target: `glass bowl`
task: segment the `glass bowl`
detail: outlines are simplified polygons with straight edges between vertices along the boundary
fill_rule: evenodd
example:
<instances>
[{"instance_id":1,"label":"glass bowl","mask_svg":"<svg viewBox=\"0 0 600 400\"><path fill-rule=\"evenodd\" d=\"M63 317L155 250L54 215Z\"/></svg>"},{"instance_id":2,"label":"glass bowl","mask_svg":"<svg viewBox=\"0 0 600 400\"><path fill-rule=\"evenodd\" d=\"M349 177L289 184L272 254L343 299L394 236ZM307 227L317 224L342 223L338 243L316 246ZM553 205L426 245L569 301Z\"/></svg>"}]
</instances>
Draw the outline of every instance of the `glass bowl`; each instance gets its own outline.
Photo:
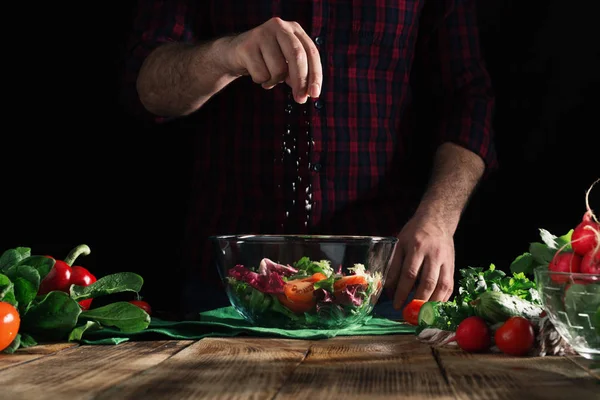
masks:
<instances>
[{"instance_id":1,"label":"glass bowl","mask_svg":"<svg viewBox=\"0 0 600 400\"><path fill-rule=\"evenodd\" d=\"M229 235L211 237L215 250L217 267L231 304L245 319L254 325L287 329L339 329L361 324L369 317L381 293L397 239L393 237L293 235Z\"/></svg>"},{"instance_id":2,"label":"glass bowl","mask_svg":"<svg viewBox=\"0 0 600 400\"><path fill-rule=\"evenodd\" d=\"M577 353L588 359L600 360L600 274L563 273L550 271L546 268L539 266L534 272L541 300L548 316L559 333Z\"/></svg>"}]
</instances>

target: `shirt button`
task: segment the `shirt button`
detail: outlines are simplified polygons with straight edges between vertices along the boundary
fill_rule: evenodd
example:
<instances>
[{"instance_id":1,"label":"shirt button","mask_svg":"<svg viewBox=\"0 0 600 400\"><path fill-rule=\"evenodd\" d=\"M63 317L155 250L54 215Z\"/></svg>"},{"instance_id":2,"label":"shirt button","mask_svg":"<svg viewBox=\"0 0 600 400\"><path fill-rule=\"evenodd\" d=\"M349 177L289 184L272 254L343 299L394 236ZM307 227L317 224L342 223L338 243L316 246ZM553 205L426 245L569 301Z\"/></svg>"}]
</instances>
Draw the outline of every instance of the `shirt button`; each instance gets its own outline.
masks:
<instances>
[{"instance_id":1,"label":"shirt button","mask_svg":"<svg viewBox=\"0 0 600 400\"><path fill-rule=\"evenodd\" d=\"M319 46L323 44L324 40L322 36L317 36L315 39L315 43Z\"/></svg>"},{"instance_id":2,"label":"shirt button","mask_svg":"<svg viewBox=\"0 0 600 400\"><path fill-rule=\"evenodd\" d=\"M314 107L319 110L323 108L324 104L323 105L323 101L319 100L316 100L314 104Z\"/></svg>"},{"instance_id":3,"label":"shirt button","mask_svg":"<svg viewBox=\"0 0 600 400\"><path fill-rule=\"evenodd\" d=\"M317 163L313 165L313 171L318 172L320 172L322 169L322 164L318 163Z\"/></svg>"}]
</instances>

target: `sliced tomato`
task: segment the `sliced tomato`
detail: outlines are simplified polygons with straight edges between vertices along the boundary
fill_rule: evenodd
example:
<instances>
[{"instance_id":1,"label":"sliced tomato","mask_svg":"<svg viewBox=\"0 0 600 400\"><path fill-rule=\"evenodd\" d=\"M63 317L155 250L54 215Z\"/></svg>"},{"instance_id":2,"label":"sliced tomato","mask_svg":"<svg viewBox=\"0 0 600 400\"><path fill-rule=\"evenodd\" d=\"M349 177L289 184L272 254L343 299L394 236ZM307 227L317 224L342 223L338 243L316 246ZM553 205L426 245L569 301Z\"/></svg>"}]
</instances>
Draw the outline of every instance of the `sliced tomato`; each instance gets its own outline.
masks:
<instances>
[{"instance_id":1,"label":"sliced tomato","mask_svg":"<svg viewBox=\"0 0 600 400\"><path fill-rule=\"evenodd\" d=\"M421 308L426 301L418 299L414 299L405 306L402 312L403 317L404 321L409 324L417 326L418 322L419 313Z\"/></svg>"},{"instance_id":2,"label":"sliced tomato","mask_svg":"<svg viewBox=\"0 0 600 400\"><path fill-rule=\"evenodd\" d=\"M334 292L340 292L344 290L347 286L352 285L361 285L367 287L368 283L365 277L360 275L349 275L339 279L334 282Z\"/></svg>"},{"instance_id":3,"label":"sliced tomato","mask_svg":"<svg viewBox=\"0 0 600 400\"><path fill-rule=\"evenodd\" d=\"M295 313L300 314L307 312L314 308L316 304L316 299L312 297L312 300L308 302L296 302L289 300L284 294L278 294L277 297L281 304L290 310Z\"/></svg>"},{"instance_id":4,"label":"sliced tomato","mask_svg":"<svg viewBox=\"0 0 600 400\"><path fill-rule=\"evenodd\" d=\"M290 281L285 284L284 289L285 296L290 300L296 302L309 302L313 300L314 287L314 283L312 282L301 280L293 280L295 281Z\"/></svg>"},{"instance_id":5,"label":"sliced tomato","mask_svg":"<svg viewBox=\"0 0 600 400\"><path fill-rule=\"evenodd\" d=\"M316 272L318 273L314 273L312 276L305 278L301 279L301 281L315 283L322 280L327 279L326 275L322 274L324 273Z\"/></svg>"}]
</instances>

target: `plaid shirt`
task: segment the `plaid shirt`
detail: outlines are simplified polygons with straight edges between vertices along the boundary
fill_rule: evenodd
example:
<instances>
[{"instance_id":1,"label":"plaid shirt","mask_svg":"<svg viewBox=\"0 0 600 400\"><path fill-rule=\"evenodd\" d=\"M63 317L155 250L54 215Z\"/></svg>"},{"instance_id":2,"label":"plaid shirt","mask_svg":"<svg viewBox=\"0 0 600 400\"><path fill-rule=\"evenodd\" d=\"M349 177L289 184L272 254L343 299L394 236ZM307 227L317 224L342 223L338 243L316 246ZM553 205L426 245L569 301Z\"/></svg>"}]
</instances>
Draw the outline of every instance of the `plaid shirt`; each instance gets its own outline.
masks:
<instances>
[{"instance_id":1,"label":"plaid shirt","mask_svg":"<svg viewBox=\"0 0 600 400\"><path fill-rule=\"evenodd\" d=\"M185 261L191 270L203 270L216 279L213 265L203 268L194 265L208 265L211 250L205 239L212 234L249 233L312 233L390 235L397 233L409 217L421 193L413 189L412 171L407 162L415 142L412 112L418 90L440 100L432 110L431 119L440 123L430 136L421 136L421 141L435 147L444 142L455 142L483 157L489 170L496 164L491 125L493 100L489 78L481 60L473 0L384 0L282 0L260 1L234 0L141 0L127 66L126 86L129 90L130 104L143 115L156 119L143 109L135 91L135 80L143 59L157 46L166 42L196 42L251 29L275 16L298 22L314 40L320 52L324 74L321 97L300 105L293 101L290 90L284 83L267 92L247 77L238 79L212 98L196 114L184 118L183 124L194 131L197 151L192 208L188 223ZM414 72L418 72L429 86L416 90Z\"/></svg>"}]
</instances>

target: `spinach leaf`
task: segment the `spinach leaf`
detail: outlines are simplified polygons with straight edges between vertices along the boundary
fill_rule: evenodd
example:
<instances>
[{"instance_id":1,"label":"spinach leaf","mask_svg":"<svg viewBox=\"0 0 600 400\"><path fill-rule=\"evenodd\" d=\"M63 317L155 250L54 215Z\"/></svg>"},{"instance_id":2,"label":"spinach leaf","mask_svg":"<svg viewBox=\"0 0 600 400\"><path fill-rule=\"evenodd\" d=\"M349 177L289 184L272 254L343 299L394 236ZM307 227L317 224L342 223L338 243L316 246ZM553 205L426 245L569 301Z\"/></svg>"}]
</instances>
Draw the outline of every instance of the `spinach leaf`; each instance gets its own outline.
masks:
<instances>
[{"instance_id":1,"label":"spinach leaf","mask_svg":"<svg viewBox=\"0 0 600 400\"><path fill-rule=\"evenodd\" d=\"M106 326L113 326L126 333L137 332L147 328L150 322L150 316L142 309L128 302L115 302L102 307L82 312L80 317L83 319L94 321Z\"/></svg>"},{"instance_id":2,"label":"spinach leaf","mask_svg":"<svg viewBox=\"0 0 600 400\"><path fill-rule=\"evenodd\" d=\"M31 249L27 247L18 247L14 249L9 249L4 252L0 257L0 271L3 271L19 262L23 259L29 257L31 254Z\"/></svg>"},{"instance_id":3,"label":"spinach leaf","mask_svg":"<svg viewBox=\"0 0 600 400\"><path fill-rule=\"evenodd\" d=\"M35 298L39 289L40 279L40 275L34 267L27 265L21 265L17 264L7 269L5 274L14 282L14 294L19 306L19 311L22 315L26 313L31 303Z\"/></svg>"},{"instance_id":4,"label":"spinach leaf","mask_svg":"<svg viewBox=\"0 0 600 400\"><path fill-rule=\"evenodd\" d=\"M25 280L29 281L36 290L39 288L40 280L40 275L37 270L33 267L28 265L14 265L6 270L5 273L13 282L18 278L21 278Z\"/></svg>"},{"instance_id":5,"label":"spinach leaf","mask_svg":"<svg viewBox=\"0 0 600 400\"><path fill-rule=\"evenodd\" d=\"M22 315L26 313L30 307L31 303L36 297L38 289L29 281L23 278L19 277L14 280L14 294L16 299L18 303L19 313Z\"/></svg>"},{"instance_id":6,"label":"spinach leaf","mask_svg":"<svg viewBox=\"0 0 600 400\"><path fill-rule=\"evenodd\" d=\"M44 278L51 270L55 263L54 259L43 256L31 256L21 260L17 265L18 266L23 265L27 265L32 267L36 269L39 273L40 279L44 279Z\"/></svg>"},{"instance_id":7,"label":"spinach leaf","mask_svg":"<svg viewBox=\"0 0 600 400\"><path fill-rule=\"evenodd\" d=\"M0 274L0 300L8 303L16 307L18 304L14 292L14 284L6 275Z\"/></svg>"},{"instance_id":8,"label":"spinach leaf","mask_svg":"<svg viewBox=\"0 0 600 400\"><path fill-rule=\"evenodd\" d=\"M20 347L23 348L32 347L37 345L38 344L36 340L32 337L26 333L21 333L20 342Z\"/></svg>"},{"instance_id":9,"label":"spinach leaf","mask_svg":"<svg viewBox=\"0 0 600 400\"><path fill-rule=\"evenodd\" d=\"M23 331L27 332L37 337L37 335L50 339L64 339L64 336L74 328L81 313L81 309L79 305L75 300L71 299L67 293L57 291L53 291L42 297L41 301L30 306L29 310L22 318L22 323Z\"/></svg>"},{"instance_id":10,"label":"spinach leaf","mask_svg":"<svg viewBox=\"0 0 600 400\"><path fill-rule=\"evenodd\" d=\"M143 278L137 274L129 272L122 272L105 276L88 286L84 286L72 285L70 289L71 298L77 301L92 298L96 298L105 295L116 293L129 291L139 293L143 284Z\"/></svg>"},{"instance_id":11,"label":"spinach leaf","mask_svg":"<svg viewBox=\"0 0 600 400\"><path fill-rule=\"evenodd\" d=\"M86 331L93 331L98 330L103 328L98 322L94 321L88 321L83 325L81 325L73 329L69 335L68 341L79 341L82 339L83 335Z\"/></svg>"},{"instance_id":12,"label":"spinach leaf","mask_svg":"<svg viewBox=\"0 0 600 400\"><path fill-rule=\"evenodd\" d=\"M12 354L20 347L21 343L21 335L18 333L15 337L15 338L7 348L6 348L1 352L8 354Z\"/></svg>"}]
</instances>

